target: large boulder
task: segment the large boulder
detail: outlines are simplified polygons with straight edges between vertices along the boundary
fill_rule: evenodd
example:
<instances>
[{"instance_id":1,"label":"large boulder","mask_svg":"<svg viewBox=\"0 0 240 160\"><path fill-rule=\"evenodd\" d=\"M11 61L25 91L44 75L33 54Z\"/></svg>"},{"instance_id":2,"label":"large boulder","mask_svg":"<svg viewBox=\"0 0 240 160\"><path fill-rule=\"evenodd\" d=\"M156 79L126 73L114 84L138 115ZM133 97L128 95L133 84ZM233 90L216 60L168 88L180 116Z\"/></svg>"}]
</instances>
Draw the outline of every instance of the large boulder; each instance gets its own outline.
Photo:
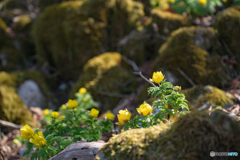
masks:
<instances>
[{"instance_id":1,"label":"large boulder","mask_svg":"<svg viewBox=\"0 0 240 160\"><path fill-rule=\"evenodd\" d=\"M79 79L76 83L72 88L71 93L71 97L74 97L74 95L81 87L85 87L91 94L93 96L94 100L100 102L100 111L105 112L103 111L112 110L116 106L120 99L127 95L132 93L135 89L136 85L136 80L135 80L130 67L122 58L120 54L115 52L108 52L90 59L84 67L83 72Z\"/></svg>"},{"instance_id":2,"label":"large boulder","mask_svg":"<svg viewBox=\"0 0 240 160\"><path fill-rule=\"evenodd\" d=\"M52 65L57 67L66 78L75 79L79 76L82 69L87 60L107 50L116 50L118 40L123 37L139 24L142 17L144 16L143 7L141 3L130 0L100 0L98 1L94 0L84 1L78 0L80 1L70 1L50 6L42 12L35 23L34 32L38 57L40 62L48 61Z\"/></svg>"},{"instance_id":3,"label":"large boulder","mask_svg":"<svg viewBox=\"0 0 240 160\"><path fill-rule=\"evenodd\" d=\"M230 56L235 56L238 63L240 60L240 47L239 49L240 43L239 41L240 37L240 13L237 9L231 8L229 8L225 10L218 15L214 26L217 30L218 36L221 41L226 44L225 49L225 51L230 50L230 53L231 51L233 55ZM239 64L237 67L239 73L240 66L239 68ZM230 54L229 51L228 54Z\"/></svg>"},{"instance_id":4,"label":"large boulder","mask_svg":"<svg viewBox=\"0 0 240 160\"><path fill-rule=\"evenodd\" d=\"M163 44L159 51L159 55L153 63L151 70L151 74L156 71L163 71L164 74L169 81L176 85L180 85L184 88L191 87L191 84L187 79L182 73L182 72L192 80L196 84L204 84L206 85L210 84L218 87L222 87L227 85L230 78L228 75L226 66L223 63L220 56L222 54L221 51L219 42L217 38L215 30L213 28L191 27L185 27L177 30L173 32L167 42Z\"/></svg>"},{"instance_id":5,"label":"large boulder","mask_svg":"<svg viewBox=\"0 0 240 160\"><path fill-rule=\"evenodd\" d=\"M226 114L220 111L216 111L210 114L206 112L192 112L181 116L171 124L161 124L145 129L131 129L118 135L116 135L109 140L107 144L100 149L98 154L97 159L106 159L110 160L117 159L122 159L129 160L136 159L140 160L153 159L172 160L177 159L202 159L209 160L213 158L209 155L211 151L220 152L224 152L228 151L233 152L240 152L240 139L239 135L240 129L240 123L234 120ZM216 157L219 159L226 159L226 157ZM238 157L231 157L234 159L238 159Z\"/></svg>"}]
</instances>

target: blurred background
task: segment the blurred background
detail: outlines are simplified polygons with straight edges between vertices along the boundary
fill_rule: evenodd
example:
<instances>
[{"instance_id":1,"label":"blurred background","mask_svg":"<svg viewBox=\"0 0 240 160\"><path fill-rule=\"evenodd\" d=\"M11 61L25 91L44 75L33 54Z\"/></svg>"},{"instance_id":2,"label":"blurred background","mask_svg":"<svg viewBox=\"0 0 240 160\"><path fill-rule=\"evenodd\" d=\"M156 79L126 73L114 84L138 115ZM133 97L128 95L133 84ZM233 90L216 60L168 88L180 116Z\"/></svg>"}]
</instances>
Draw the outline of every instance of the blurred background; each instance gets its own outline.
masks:
<instances>
[{"instance_id":1,"label":"blurred background","mask_svg":"<svg viewBox=\"0 0 240 160\"><path fill-rule=\"evenodd\" d=\"M42 117L42 110L47 109L56 110L69 99L74 99L76 94L81 87L86 88L98 105L101 116L109 110L116 115L120 109L127 109L132 112L136 112L136 108L145 101L150 103L154 100L147 95L147 89L150 85L140 77L132 73L141 71L148 80L154 71L161 71L169 81L175 85L181 86L191 110L206 110L220 106L226 112L234 114L238 116L240 112L239 104L240 92L239 88L240 80L240 67L238 63L240 59L240 0L97 0L0 0L0 106L1 152L13 159L19 156L19 146L10 142L20 133L15 130L20 125L29 124L35 127Z\"/></svg>"}]
</instances>

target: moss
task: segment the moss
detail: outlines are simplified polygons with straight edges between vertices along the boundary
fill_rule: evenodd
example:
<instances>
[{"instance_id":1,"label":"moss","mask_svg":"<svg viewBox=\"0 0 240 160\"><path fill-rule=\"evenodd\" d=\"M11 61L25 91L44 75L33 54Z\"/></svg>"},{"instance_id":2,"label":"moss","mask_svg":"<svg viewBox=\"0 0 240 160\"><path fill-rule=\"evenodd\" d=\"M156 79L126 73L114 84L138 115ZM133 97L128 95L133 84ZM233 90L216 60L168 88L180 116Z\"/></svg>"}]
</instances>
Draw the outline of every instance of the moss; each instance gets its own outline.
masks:
<instances>
[{"instance_id":1,"label":"moss","mask_svg":"<svg viewBox=\"0 0 240 160\"><path fill-rule=\"evenodd\" d=\"M0 85L2 85L12 87L16 87L18 82L18 81L17 77L6 72L0 72Z\"/></svg>"},{"instance_id":2,"label":"moss","mask_svg":"<svg viewBox=\"0 0 240 160\"><path fill-rule=\"evenodd\" d=\"M240 34L237 33L240 33L240 12L237 10L232 8L228 8L218 15L215 25L214 25L218 32L218 36L220 40L224 41L229 48L232 53L236 56L236 60L239 61L240 59L239 53L240 51L239 44L240 46L239 38L240 40ZM239 65L238 67L238 71L240 69Z\"/></svg>"},{"instance_id":3,"label":"moss","mask_svg":"<svg viewBox=\"0 0 240 160\"><path fill-rule=\"evenodd\" d=\"M0 116L2 120L4 120L18 124L25 125L23 124L28 124L33 127L35 126L35 122L34 122L30 111L27 107L21 100L15 91L15 88L10 86L6 86L1 84L0 87Z\"/></svg>"},{"instance_id":4,"label":"moss","mask_svg":"<svg viewBox=\"0 0 240 160\"><path fill-rule=\"evenodd\" d=\"M42 11L49 6L53 5L54 4L60 3L68 0L40 0L38 4L39 7L41 11Z\"/></svg>"},{"instance_id":5,"label":"moss","mask_svg":"<svg viewBox=\"0 0 240 160\"><path fill-rule=\"evenodd\" d=\"M209 160L213 158L209 156L210 151L227 152L227 151L236 152L240 152L240 139L238 135L240 131L240 124L221 111L216 111L210 114L206 112L192 112L179 117L176 121L171 124L162 124L151 127L147 129L135 129L129 130L113 137L108 142L108 143L101 148L98 153L97 159L120 160L120 159L131 160L144 160L149 159L154 160L161 159L165 160L184 159L204 159Z\"/></svg>"},{"instance_id":6,"label":"moss","mask_svg":"<svg viewBox=\"0 0 240 160\"><path fill-rule=\"evenodd\" d=\"M23 32L27 30L30 30L30 27L32 22L31 18L27 15L22 15L14 17L13 22L12 28L16 31L21 32Z\"/></svg>"},{"instance_id":7,"label":"moss","mask_svg":"<svg viewBox=\"0 0 240 160\"><path fill-rule=\"evenodd\" d=\"M113 52L109 52L95 57L89 60L84 67L84 72L79 78L79 79L73 87L72 86L71 95L72 99L74 95L77 91L78 93L79 88L84 87L91 93L95 101L100 102L101 106L100 111L104 112L105 111L113 109L117 104L122 97L118 95L131 94L136 86L135 80L133 80L133 76L129 68L122 59L121 54Z\"/></svg>"},{"instance_id":8,"label":"moss","mask_svg":"<svg viewBox=\"0 0 240 160\"><path fill-rule=\"evenodd\" d=\"M189 26L190 24L188 18L178 14L172 13L166 11L156 10L158 9L153 9L151 12L151 17L153 18L153 22L155 22L156 23L158 27L158 31L160 35L169 36L172 32L173 31L177 29L185 26Z\"/></svg>"},{"instance_id":9,"label":"moss","mask_svg":"<svg viewBox=\"0 0 240 160\"><path fill-rule=\"evenodd\" d=\"M151 70L151 74L155 71L161 70L170 72L174 76L178 78L174 83L175 85L179 85L186 88L191 86L189 82L180 74L177 68L179 68L196 84L210 84L218 87L222 87L226 86L229 79L225 66L221 63L221 57L217 54L219 49L218 46L218 42L214 31L212 28L190 27L186 27L177 30L173 32L171 36L168 40L159 50L159 55L153 63Z\"/></svg>"},{"instance_id":10,"label":"moss","mask_svg":"<svg viewBox=\"0 0 240 160\"><path fill-rule=\"evenodd\" d=\"M102 1L91 0L87 1L77 1L65 2L50 6L39 16L34 26L34 35L36 43L36 47L39 61L42 62L48 61L52 65L58 68L63 75L67 78L77 79L86 61L95 56L101 53L101 50L109 50L112 48L116 49L119 38L124 36L129 33L132 29L138 25L140 20L144 14L143 11L143 6L139 3L127 0L112 0Z\"/></svg>"},{"instance_id":11,"label":"moss","mask_svg":"<svg viewBox=\"0 0 240 160\"><path fill-rule=\"evenodd\" d=\"M193 109L197 109L204 110L209 109L210 105L211 106L214 108L218 106L221 106L226 109L231 106L233 105L236 100L236 99L233 95L215 87L208 85L206 86L196 86L189 89L183 90L182 93L184 93L188 102L190 108Z\"/></svg>"}]
</instances>

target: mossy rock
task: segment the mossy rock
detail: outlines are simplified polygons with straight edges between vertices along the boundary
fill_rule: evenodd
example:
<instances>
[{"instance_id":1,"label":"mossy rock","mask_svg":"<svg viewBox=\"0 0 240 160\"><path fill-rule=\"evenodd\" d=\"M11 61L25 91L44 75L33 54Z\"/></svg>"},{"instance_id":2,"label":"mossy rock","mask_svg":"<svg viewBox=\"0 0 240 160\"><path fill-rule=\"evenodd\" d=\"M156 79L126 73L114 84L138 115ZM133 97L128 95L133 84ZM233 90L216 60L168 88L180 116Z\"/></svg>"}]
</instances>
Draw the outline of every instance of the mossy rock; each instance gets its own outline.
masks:
<instances>
[{"instance_id":1,"label":"mossy rock","mask_svg":"<svg viewBox=\"0 0 240 160\"><path fill-rule=\"evenodd\" d=\"M60 3L68 0L39 0L38 6L40 9L42 11L49 6Z\"/></svg>"},{"instance_id":2,"label":"mossy rock","mask_svg":"<svg viewBox=\"0 0 240 160\"><path fill-rule=\"evenodd\" d=\"M93 99L101 104L99 109L103 112L108 110L112 110L117 104L122 97L118 95L125 95L130 94L135 91L136 84L136 80L135 80L131 70L130 66L124 62L120 54L113 52L109 52L95 57L89 60L84 67L84 72L79 78L79 79L76 83L72 88L71 93L71 97L74 98L74 94L82 87L84 87L90 92L93 97ZM125 82L129 82L128 84Z\"/></svg>"},{"instance_id":3,"label":"mossy rock","mask_svg":"<svg viewBox=\"0 0 240 160\"><path fill-rule=\"evenodd\" d=\"M86 1L79 1L63 2L59 4L49 6L39 16L34 26L34 34L38 59L41 63L47 61L52 65L58 68L64 77L68 79L76 79L78 76L87 60L99 54L104 50L116 49L118 40L130 32L135 27L140 24L139 20L144 16L143 7L141 3L128 0L111 0L103 1L90 0Z\"/></svg>"},{"instance_id":4,"label":"mossy rock","mask_svg":"<svg viewBox=\"0 0 240 160\"><path fill-rule=\"evenodd\" d=\"M188 18L178 14L172 13L166 11L156 10L158 9L153 9L151 12L151 16L153 20L157 25L158 27L158 31L160 35L169 36L172 32L173 31L182 27L185 27L190 25Z\"/></svg>"},{"instance_id":5,"label":"mossy rock","mask_svg":"<svg viewBox=\"0 0 240 160\"><path fill-rule=\"evenodd\" d=\"M35 123L32 117L31 111L27 108L27 107L22 101L16 92L14 87L4 85L0 84L0 115L1 119L7 121L22 125L27 124L33 127L35 126Z\"/></svg>"},{"instance_id":6,"label":"mossy rock","mask_svg":"<svg viewBox=\"0 0 240 160\"><path fill-rule=\"evenodd\" d=\"M174 81L171 80L171 76L166 76L166 78L175 85L179 85L185 88L191 87L191 85L183 76L178 70L178 68L184 72L195 84L210 84L221 88L227 85L229 78L227 73L226 66L222 63L218 46L217 48L218 43L215 32L212 28L190 27L185 27L180 29L173 32L171 36L166 43L165 42L159 50L159 55L152 65L151 70L151 74L156 71L162 70L165 75L168 71L172 77L176 77Z\"/></svg>"},{"instance_id":7,"label":"mossy rock","mask_svg":"<svg viewBox=\"0 0 240 160\"><path fill-rule=\"evenodd\" d=\"M43 74L37 71L16 71L11 74L10 74L6 72L0 72L0 85L2 85L12 87L18 90L18 89L25 81L30 80L34 81L38 86L40 90L44 97L45 97L43 102L41 102L42 106L35 106L33 107L49 108L56 109L56 101L53 97L51 90L49 88L47 80ZM30 105L29 107L31 107Z\"/></svg>"},{"instance_id":8,"label":"mossy rock","mask_svg":"<svg viewBox=\"0 0 240 160\"><path fill-rule=\"evenodd\" d=\"M201 86L195 86L189 89L186 89L181 92L186 96L186 101L187 99L190 110L198 109L199 110L205 110L209 109L210 105L213 109L216 108L218 106L220 106L226 109L230 107L236 102L236 98L231 94L220 89L212 86L211 85L203 86L199 85Z\"/></svg>"},{"instance_id":9,"label":"mossy rock","mask_svg":"<svg viewBox=\"0 0 240 160\"><path fill-rule=\"evenodd\" d=\"M218 15L215 25L214 25L218 32L218 36L220 40L224 41L230 50L234 55L235 56L237 61L240 61L240 54L239 56L240 48L239 49L240 43L239 41L240 37L240 12L237 10L232 8L228 8ZM238 71L240 69L239 65L238 67Z\"/></svg>"},{"instance_id":10,"label":"mossy rock","mask_svg":"<svg viewBox=\"0 0 240 160\"><path fill-rule=\"evenodd\" d=\"M210 114L206 112L193 112L181 116L174 122L171 125L167 124L162 124L151 127L147 129L131 129L113 137L99 150L97 157L98 160L102 159L113 160L144 160L148 159L155 160L160 159L164 160L189 159L195 160L196 159L202 159L209 160L213 158L209 155L211 151L224 152L228 151L233 152L240 152L240 139L239 135L240 129L240 124L224 113L220 111L216 111ZM226 159L226 157L218 157L218 159ZM231 157L234 159L238 159L238 157Z\"/></svg>"}]
</instances>

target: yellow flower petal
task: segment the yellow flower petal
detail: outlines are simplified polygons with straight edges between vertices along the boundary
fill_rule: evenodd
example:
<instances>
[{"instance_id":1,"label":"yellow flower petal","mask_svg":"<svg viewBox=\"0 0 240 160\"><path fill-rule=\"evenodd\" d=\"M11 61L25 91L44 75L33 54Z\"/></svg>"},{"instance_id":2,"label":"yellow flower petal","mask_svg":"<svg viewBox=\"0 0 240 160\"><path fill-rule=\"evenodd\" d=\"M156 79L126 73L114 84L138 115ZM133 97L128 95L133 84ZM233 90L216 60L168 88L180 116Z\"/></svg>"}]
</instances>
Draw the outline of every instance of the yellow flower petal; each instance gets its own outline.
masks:
<instances>
[{"instance_id":1,"label":"yellow flower petal","mask_svg":"<svg viewBox=\"0 0 240 160\"><path fill-rule=\"evenodd\" d=\"M138 113L142 115L143 116L150 115L151 114L153 109L148 103L145 103L141 105L139 106L141 107L137 108Z\"/></svg>"},{"instance_id":2,"label":"yellow flower petal","mask_svg":"<svg viewBox=\"0 0 240 160\"><path fill-rule=\"evenodd\" d=\"M20 129L21 133L21 138L25 139L29 139L34 135L34 131L28 126L30 125L26 125L24 126Z\"/></svg>"},{"instance_id":3,"label":"yellow flower petal","mask_svg":"<svg viewBox=\"0 0 240 160\"><path fill-rule=\"evenodd\" d=\"M199 0L199 4L201 5L205 5L207 2L207 0Z\"/></svg>"},{"instance_id":4,"label":"yellow flower petal","mask_svg":"<svg viewBox=\"0 0 240 160\"><path fill-rule=\"evenodd\" d=\"M86 88L80 88L79 91L80 94L85 94L87 92Z\"/></svg>"},{"instance_id":5,"label":"yellow flower petal","mask_svg":"<svg viewBox=\"0 0 240 160\"><path fill-rule=\"evenodd\" d=\"M58 118L59 114L58 112L54 111L54 113L53 111L51 115L53 119L54 117L55 119Z\"/></svg>"},{"instance_id":6,"label":"yellow flower petal","mask_svg":"<svg viewBox=\"0 0 240 160\"><path fill-rule=\"evenodd\" d=\"M154 72L152 78L152 82L156 83L160 83L164 78L164 77L161 71L160 72L158 71L159 72Z\"/></svg>"},{"instance_id":7,"label":"yellow flower petal","mask_svg":"<svg viewBox=\"0 0 240 160\"><path fill-rule=\"evenodd\" d=\"M43 115L46 116L49 114L49 109L46 109L43 111Z\"/></svg>"},{"instance_id":8,"label":"yellow flower petal","mask_svg":"<svg viewBox=\"0 0 240 160\"><path fill-rule=\"evenodd\" d=\"M90 114L91 116L96 118L98 116L99 112L97 109L93 108L92 108L90 112Z\"/></svg>"},{"instance_id":9,"label":"yellow flower petal","mask_svg":"<svg viewBox=\"0 0 240 160\"><path fill-rule=\"evenodd\" d=\"M69 99L67 103L68 107L71 109L72 109L76 108L78 104L76 100L73 100Z\"/></svg>"},{"instance_id":10,"label":"yellow flower petal","mask_svg":"<svg viewBox=\"0 0 240 160\"><path fill-rule=\"evenodd\" d=\"M120 110L118 116L118 121L120 121L115 124L119 125L123 125L128 122L131 117L131 113L126 109L127 110Z\"/></svg>"},{"instance_id":11,"label":"yellow flower petal","mask_svg":"<svg viewBox=\"0 0 240 160\"><path fill-rule=\"evenodd\" d=\"M108 120L112 120L116 117L115 116L113 113L109 112L106 114L106 119Z\"/></svg>"}]
</instances>

